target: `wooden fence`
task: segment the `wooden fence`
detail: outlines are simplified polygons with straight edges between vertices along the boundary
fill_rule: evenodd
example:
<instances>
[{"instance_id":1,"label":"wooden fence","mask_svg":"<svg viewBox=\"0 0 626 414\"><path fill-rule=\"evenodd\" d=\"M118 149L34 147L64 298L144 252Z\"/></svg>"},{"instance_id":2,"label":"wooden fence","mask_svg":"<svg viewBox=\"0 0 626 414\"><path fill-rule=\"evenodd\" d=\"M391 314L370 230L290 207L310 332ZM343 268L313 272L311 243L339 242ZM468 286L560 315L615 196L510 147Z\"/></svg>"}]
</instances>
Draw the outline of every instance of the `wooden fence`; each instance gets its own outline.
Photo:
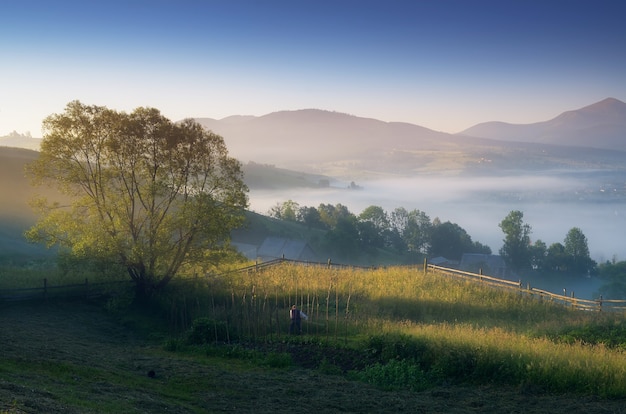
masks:
<instances>
[{"instance_id":1,"label":"wooden fence","mask_svg":"<svg viewBox=\"0 0 626 414\"><path fill-rule=\"evenodd\" d=\"M425 263L424 271L432 270L445 275L478 282L489 285L510 290L514 290L537 297L542 300L548 300L566 305L580 310L589 311L618 311L622 312L626 311L626 300L605 300L601 297L597 299L593 300L582 299L574 297L573 293L569 296L557 294L529 286L529 285L524 286L521 281L515 282L484 275L480 273L472 273L450 268L442 267Z\"/></svg>"},{"instance_id":2,"label":"wooden fence","mask_svg":"<svg viewBox=\"0 0 626 414\"><path fill-rule=\"evenodd\" d=\"M517 282L496 278L478 273L474 273L428 264L425 260L423 271L434 271L440 274L484 284L499 288L517 291L534 296L542 300L548 300L566 305L580 310L591 311L626 311L626 300L605 300L601 297L594 300L588 300L557 294L529 286L524 287L521 281ZM120 287L132 287L132 280L110 282L90 283L87 278L83 283L55 286L49 285L47 279L43 279L42 286L30 288L8 289L0 289L0 302L6 302L30 300L44 300L52 298L94 298L106 295ZM247 273L258 272L268 268L286 263L308 266L315 266L339 269L354 268L369 270L376 268L333 263L330 259L326 262L314 262L302 261L280 258L268 262L258 263L217 276L226 276L232 273Z\"/></svg>"}]
</instances>

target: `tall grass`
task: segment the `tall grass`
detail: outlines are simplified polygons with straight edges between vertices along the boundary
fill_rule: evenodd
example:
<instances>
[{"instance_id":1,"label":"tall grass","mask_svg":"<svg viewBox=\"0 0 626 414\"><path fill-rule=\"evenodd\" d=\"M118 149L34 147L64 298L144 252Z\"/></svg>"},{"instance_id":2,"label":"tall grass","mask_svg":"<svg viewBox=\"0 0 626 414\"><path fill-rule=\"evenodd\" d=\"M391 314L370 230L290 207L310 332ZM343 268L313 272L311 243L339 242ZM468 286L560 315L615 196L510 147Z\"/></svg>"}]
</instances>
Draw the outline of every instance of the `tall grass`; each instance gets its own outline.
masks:
<instances>
[{"instance_id":1,"label":"tall grass","mask_svg":"<svg viewBox=\"0 0 626 414\"><path fill-rule=\"evenodd\" d=\"M549 301L536 299L521 292L504 290L451 278L432 272L426 274L419 268L393 268L372 270L352 269L343 270L285 264L258 272L238 273L195 280L192 296L189 289L180 289L177 295L169 295L170 306L179 309L171 315L188 325L194 318L203 317L223 323L240 338L269 342L286 339L288 332L288 308L295 303L310 317L303 325L303 333L329 343L348 344L363 351L374 338L399 333L409 337L393 344L392 357L378 359L380 364L394 363L385 369L384 381L391 374L421 382L412 389L421 389L425 378L431 381L465 381L483 383L505 383L562 392L570 391L607 396L626 396L626 357L619 347L609 346L596 337L592 346L583 340L562 341L557 333L564 327L609 326L622 323L623 315L578 311ZM400 348L411 350L410 355L401 354ZM410 365L396 364L401 360Z\"/></svg>"}]
</instances>

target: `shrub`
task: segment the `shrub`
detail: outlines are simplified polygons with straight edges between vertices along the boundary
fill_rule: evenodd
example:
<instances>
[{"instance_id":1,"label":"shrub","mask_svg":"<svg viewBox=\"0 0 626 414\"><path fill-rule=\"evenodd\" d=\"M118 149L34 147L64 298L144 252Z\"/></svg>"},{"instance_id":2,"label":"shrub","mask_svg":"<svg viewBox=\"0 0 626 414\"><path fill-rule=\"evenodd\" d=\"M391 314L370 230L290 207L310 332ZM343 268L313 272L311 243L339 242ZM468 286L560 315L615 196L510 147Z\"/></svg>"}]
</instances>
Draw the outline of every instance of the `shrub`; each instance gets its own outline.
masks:
<instances>
[{"instance_id":1,"label":"shrub","mask_svg":"<svg viewBox=\"0 0 626 414\"><path fill-rule=\"evenodd\" d=\"M194 320L187 337L188 343L198 345L206 344L214 342L224 342L228 343L232 340L236 339L234 332L229 327L227 323L223 321L217 321L206 317L202 317Z\"/></svg>"},{"instance_id":2,"label":"shrub","mask_svg":"<svg viewBox=\"0 0 626 414\"><path fill-rule=\"evenodd\" d=\"M386 333L379 335L374 335L369 337L366 343L366 352L384 362L395 360L404 360L419 361L423 353L426 351L427 347L422 341L409 335L398 333Z\"/></svg>"},{"instance_id":3,"label":"shrub","mask_svg":"<svg viewBox=\"0 0 626 414\"><path fill-rule=\"evenodd\" d=\"M385 364L378 363L368 367L362 371L356 372L352 372L350 376L354 379L379 387L386 390L398 390L407 389L413 391L422 391L430 387L430 384L425 373L420 368L416 363L406 360L399 361L397 360L391 360Z\"/></svg>"}]
</instances>

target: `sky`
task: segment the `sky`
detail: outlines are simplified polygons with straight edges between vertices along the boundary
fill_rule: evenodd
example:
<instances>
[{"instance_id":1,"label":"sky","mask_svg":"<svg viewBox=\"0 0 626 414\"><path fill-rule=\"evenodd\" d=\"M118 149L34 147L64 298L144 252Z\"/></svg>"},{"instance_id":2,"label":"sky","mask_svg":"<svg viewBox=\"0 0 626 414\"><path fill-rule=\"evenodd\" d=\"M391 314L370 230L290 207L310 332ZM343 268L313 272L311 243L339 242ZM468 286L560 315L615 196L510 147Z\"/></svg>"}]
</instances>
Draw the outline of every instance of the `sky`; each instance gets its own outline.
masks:
<instances>
[{"instance_id":1,"label":"sky","mask_svg":"<svg viewBox=\"0 0 626 414\"><path fill-rule=\"evenodd\" d=\"M173 121L191 117L223 118L232 115L264 115L275 111L316 108L382 120L406 122L454 134L481 122L500 121L515 123L541 122L612 96L626 102L626 2L619 0L503 0L499 1L461 0L119 0L95 1L1 0L0 11L0 137L14 131L42 137L41 123L46 116L63 112L67 103L74 100L127 112L139 107L155 107Z\"/></svg>"}]
</instances>

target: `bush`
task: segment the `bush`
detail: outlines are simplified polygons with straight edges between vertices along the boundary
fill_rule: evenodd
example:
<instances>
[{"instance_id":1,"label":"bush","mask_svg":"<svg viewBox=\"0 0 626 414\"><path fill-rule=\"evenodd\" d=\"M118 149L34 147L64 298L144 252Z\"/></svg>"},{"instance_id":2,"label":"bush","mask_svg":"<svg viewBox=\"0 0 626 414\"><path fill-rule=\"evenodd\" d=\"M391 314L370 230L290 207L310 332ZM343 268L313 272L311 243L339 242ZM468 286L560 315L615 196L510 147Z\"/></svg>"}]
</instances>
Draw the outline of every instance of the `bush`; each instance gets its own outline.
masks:
<instances>
[{"instance_id":1,"label":"bush","mask_svg":"<svg viewBox=\"0 0 626 414\"><path fill-rule=\"evenodd\" d=\"M215 342L215 343L219 342L228 343L236 338L235 333L230 328L226 322L222 321L217 321L213 319L203 317L194 320L187 337L188 344L200 345Z\"/></svg>"},{"instance_id":2,"label":"bush","mask_svg":"<svg viewBox=\"0 0 626 414\"><path fill-rule=\"evenodd\" d=\"M420 340L409 335L397 333L385 333L387 334L375 335L369 337L366 343L366 349L367 353L383 362L387 362L393 360L404 360L419 361L428 347Z\"/></svg>"},{"instance_id":3,"label":"bush","mask_svg":"<svg viewBox=\"0 0 626 414\"><path fill-rule=\"evenodd\" d=\"M407 360L397 361L399 360L391 360L385 364L378 363L368 367L364 371L352 372L350 376L354 379L376 386L389 391L407 389L413 391L422 391L430 387L430 384L425 373L420 368L417 364Z\"/></svg>"}]
</instances>

